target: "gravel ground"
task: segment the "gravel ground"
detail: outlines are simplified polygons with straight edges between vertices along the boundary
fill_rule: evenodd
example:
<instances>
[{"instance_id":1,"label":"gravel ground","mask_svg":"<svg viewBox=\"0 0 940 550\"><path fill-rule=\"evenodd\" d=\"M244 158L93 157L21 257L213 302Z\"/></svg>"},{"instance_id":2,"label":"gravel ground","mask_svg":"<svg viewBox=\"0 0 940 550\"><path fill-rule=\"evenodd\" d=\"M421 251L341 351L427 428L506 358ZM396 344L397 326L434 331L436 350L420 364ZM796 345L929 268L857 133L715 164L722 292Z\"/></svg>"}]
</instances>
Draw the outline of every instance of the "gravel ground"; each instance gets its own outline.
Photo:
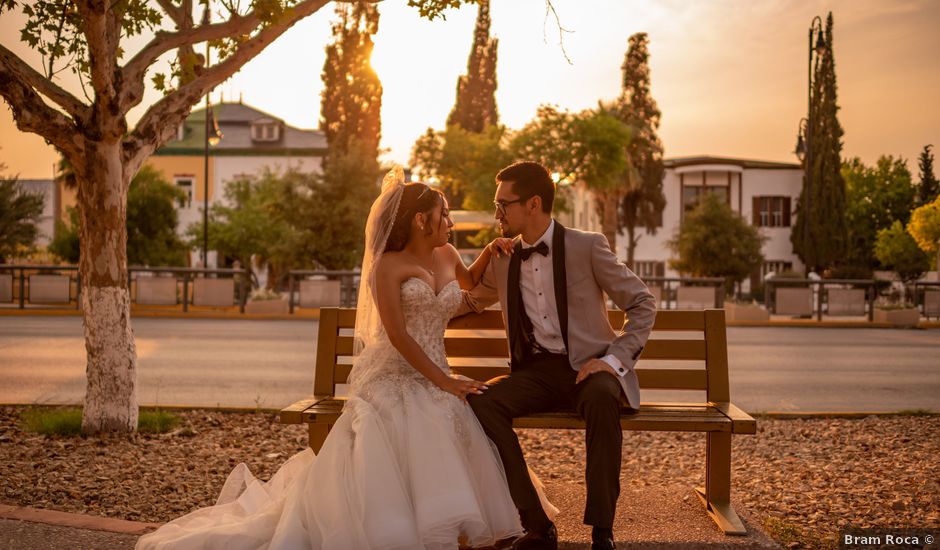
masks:
<instances>
[{"instance_id":1,"label":"gravel ground","mask_svg":"<svg viewBox=\"0 0 940 550\"><path fill-rule=\"evenodd\" d=\"M780 543L796 547L831 546L837 532L846 526L940 528L940 482L937 475L940 452L940 416L889 416L854 419L821 419L787 420L758 418L759 434L734 437L732 497ZM165 522L197 507L212 504L231 468L244 461L257 476L266 480L286 458L306 446L306 429L300 426L278 424L274 414L180 411L183 427L169 434L92 438L64 438L40 436L23 431L19 421L20 407L0 407L0 503L150 522ZM705 440L702 434L625 432L622 483L624 491L678 484L703 485ZM520 437L530 465L547 483L581 482L584 459L583 432L555 430L520 430Z\"/></svg>"}]
</instances>

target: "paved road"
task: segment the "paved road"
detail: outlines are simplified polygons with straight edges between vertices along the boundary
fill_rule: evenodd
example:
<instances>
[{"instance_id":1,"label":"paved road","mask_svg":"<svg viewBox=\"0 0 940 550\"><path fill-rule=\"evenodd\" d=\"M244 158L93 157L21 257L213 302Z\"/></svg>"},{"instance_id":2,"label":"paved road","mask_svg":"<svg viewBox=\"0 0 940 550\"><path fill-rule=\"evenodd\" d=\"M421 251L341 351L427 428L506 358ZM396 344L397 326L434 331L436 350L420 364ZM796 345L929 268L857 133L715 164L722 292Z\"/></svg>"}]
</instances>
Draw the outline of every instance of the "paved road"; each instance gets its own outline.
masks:
<instances>
[{"instance_id":1,"label":"paved road","mask_svg":"<svg viewBox=\"0 0 940 550\"><path fill-rule=\"evenodd\" d=\"M733 401L749 412L782 411L894 411L904 409L928 409L940 412L940 331L872 329L801 328L740 328L728 329ZM139 318L134 321L139 357L140 403L215 406L281 407L307 395L311 391L315 352L316 321L266 321ZM0 403L79 403L84 392L84 352L81 323L78 317L0 317ZM644 400L681 399L675 392L646 392Z\"/></svg>"}]
</instances>

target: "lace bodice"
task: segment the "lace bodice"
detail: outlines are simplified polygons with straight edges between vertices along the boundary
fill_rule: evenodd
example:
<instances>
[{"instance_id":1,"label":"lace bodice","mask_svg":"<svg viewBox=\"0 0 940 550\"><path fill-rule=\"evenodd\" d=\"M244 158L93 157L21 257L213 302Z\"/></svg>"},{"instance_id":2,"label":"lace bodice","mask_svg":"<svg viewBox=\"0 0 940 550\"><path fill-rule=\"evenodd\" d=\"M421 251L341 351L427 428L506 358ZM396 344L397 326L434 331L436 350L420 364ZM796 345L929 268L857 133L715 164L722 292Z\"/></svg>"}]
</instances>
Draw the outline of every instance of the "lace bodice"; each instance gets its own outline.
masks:
<instances>
[{"instance_id":1,"label":"lace bodice","mask_svg":"<svg viewBox=\"0 0 940 550\"><path fill-rule=\"evenodd\" d=\"M415 340L432 362L444 370L449 372L444 346L444 332L448 322L460 303L461 291L456 280L448 283L437 293L423 280L415 276L404 281L401 286L401 306L407 332ZM355 365L349 379L351 386L350 391L355 392L356 388L379 375L403 376L409 378L425 379L422 375L411 366L391 344L384 332L377 343L366 348L355 361Z\"/></svg>"}]
</instances>

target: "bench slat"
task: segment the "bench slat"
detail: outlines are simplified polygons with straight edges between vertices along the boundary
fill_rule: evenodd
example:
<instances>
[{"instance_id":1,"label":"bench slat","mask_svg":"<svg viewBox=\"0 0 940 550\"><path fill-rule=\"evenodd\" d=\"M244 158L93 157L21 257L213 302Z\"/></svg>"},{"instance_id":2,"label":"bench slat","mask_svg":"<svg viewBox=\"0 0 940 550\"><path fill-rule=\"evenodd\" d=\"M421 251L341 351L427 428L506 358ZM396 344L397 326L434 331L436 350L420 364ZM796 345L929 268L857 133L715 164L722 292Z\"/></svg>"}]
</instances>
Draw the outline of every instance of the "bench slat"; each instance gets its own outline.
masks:
<instances>
[{"instance_id":1,"label":"bench slat","mask_svg":"<svg viewBox=\"0 0 940 550\"><path fill-rule=\"evenodd\" d=\"M660 339L648 339L639 359L644 360L699 360L704 361L706 358L706 348L704 340Z\"/></svg>"},{"instance_id":2,"label":"bench slat","mask_svg":"<svg viewBox=\"0 0 940 550\"><path fill-rule=\"evenodd\" d=\"M658 369L642 368L636 370L640 387L644 389L667 389L690 390L707 390L707 371L703 369Z\"/></svg>"},{"instance_id":3,"label":"bench slat","mask_svg":"<svg viewBox=\"0 0 940 550\"><path fill-rule=\"evenodd\" d=\"M675 417L667 418L657 414L645 414L621 415L621 426L624 431L679 431L702 432L731 432L732 424L727 418L711 417ZM513 425L516 428L578 429L585 429L585 423L578 416L552 413L551 416L543 414L521 417L514 420Z\"/></svg>"},{"instance_id":4,"label":"bench slat","mask_svg":"<svg viewBox=\"0 0 940 550\"><path fill-rule=\"evenodd\" d=\"M652 360L699 360L704 361L706 357L706 344L704 340L673 339L649 339L639 359ZM508 345L505 336L498 337L446 337L445 342L445 350L449 358L463 357L496 358L506 358L508 354ZM353 354L354 337L350 336L337 336L336 341L336 356L348 356Z\"/></svg>"},{"instance_id":5,"label":"bench slat","mask_svg":"<svg viewBox=\"0 0 940 550\"><path fill-rule=\"evenodd\" d=\"M644 404L638 413L621 415L621 428L630 431L684 431L707 432L732 432L733 422L721 411L715 407ZM567 411L543 413L514 419L514 428L541 428L584 429L584 423L575 413ZM345 399L327 399L309 408L302 413L304 423L331 424L336 422L342 411Z\"/></svg>"},{"instance_id":6,"label":"bench slat","mask_svg":"<svg viewBox=\"0 0 940 550\"><path fill-rule=\"evenodd\" d=\"M642 368L636 370L641 388L646 389L677 390L692 390L707 391L707 371L703 369L662 369ZM452 367L453 372L481 381L486 381L510 373L509 368L505 366L481 365L461 365ZM334 383L339 384L346 383L352 366L348 364L338 364L334 369Z\"/></svg>"},{"instance_id":7,"label":"bench slat","mask_svg":"<svg viewBox=\"0 0 940 550\"><path fill-rule=\"evenodd\" d=\"M303 422L303 412L315 405L326 400L334 399L333 395L315 395L308 398L300 400L281 410L279 416L279 422L285 424L299 424Z\"/></svg>"},{"instance_id":8,"label":"bench slat","mask_svg":"<svg viewBox=\"0 0 940 550\"><path fill-rule=\"evenodd\" d=\"M355 328L356 309L352 308L338 308L338 317L337 322L338 328Z\"/></svg>"},{"instance_id":9,"label":"bench slat","mask_svg":"<svg viewBox=\"0 0 940 550\"><path fill-rule=\"evenodd\" d=\"M675 310L657 311L653 330L704 331L705 323L704 312L693 310L687 311ZM503 329L502 316L500 310L487 310L480 314L468 315L451 320L447 328L453 329ZM345 308L340 308L338 318L338 328L353 328L355 323L355 309ZM624 313L618 309L609 312L610 324L618 330L623 325Z\"/></svg>"},{"instance_id":10,"label":"bench slat","mask_svg":"<svg viewBox=\"0 0 940 550\"><path fill-rule=\"evenodd\" d=\"M756 424L756 420L751 416L733 404L728 402L712 403L716 408L728 417L733 422L732 433L753 434L757 434Z\"/></svg>"}]
</instances>

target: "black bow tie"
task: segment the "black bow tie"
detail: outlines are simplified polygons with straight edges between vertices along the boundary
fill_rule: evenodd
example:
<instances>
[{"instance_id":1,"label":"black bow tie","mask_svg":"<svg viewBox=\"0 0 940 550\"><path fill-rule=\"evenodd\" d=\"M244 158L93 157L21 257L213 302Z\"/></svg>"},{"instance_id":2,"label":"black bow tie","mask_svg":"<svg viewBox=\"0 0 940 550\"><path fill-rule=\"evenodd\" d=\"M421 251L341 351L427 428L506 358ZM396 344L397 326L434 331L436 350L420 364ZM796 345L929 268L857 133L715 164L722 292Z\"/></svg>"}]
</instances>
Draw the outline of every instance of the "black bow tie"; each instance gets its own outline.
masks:
<instances>
[{"instance_id":1,"label":"black bow tie","mask_svg":"<svg viewBox=\"0 0 940 550\"><path fill-rule=\"evenodd\" d=\"M547 256L549 252L549 248L547 244L543 241L534 247L522 248L519 253L522 261L527 261L534 253L538 253L544 256Z\"/></svg>"}]
</instances>

